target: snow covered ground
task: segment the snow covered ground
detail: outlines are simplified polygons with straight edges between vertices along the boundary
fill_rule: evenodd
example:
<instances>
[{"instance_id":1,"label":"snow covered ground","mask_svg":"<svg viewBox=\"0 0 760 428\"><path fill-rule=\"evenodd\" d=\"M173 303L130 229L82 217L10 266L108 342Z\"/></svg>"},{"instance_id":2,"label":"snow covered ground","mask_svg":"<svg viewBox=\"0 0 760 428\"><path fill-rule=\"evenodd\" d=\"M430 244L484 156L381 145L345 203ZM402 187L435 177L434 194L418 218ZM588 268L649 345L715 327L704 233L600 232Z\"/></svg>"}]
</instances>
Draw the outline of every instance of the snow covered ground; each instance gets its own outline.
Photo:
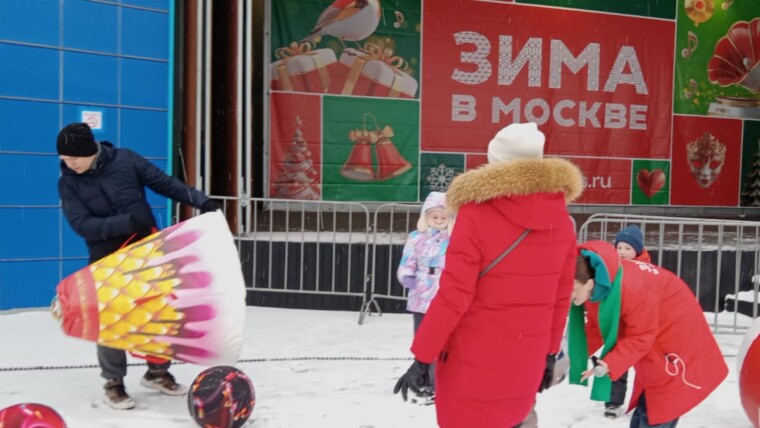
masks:
<instances>
[{"instance_id":1,"label":"snow covered ground","mask_svg":"<svg viewBox=\"0 0 760 428\"><path fill-rule=\"evenodd\" d=\"M245 428L325 427L334 428L427 428L436 426L434 406L422 407L405 403L391 392L394 384L410 363L409 347L412 337L411 315L395 314L370 317L359 327L357 312L330 312L249 307L244 348L238 367L251 377L256 389L257 401L253 416ZM143 366L131 366L126 382L128 391L139 404L132 411L114 411L101 403L102 382L97 368L10 370L16 368L95 365L94 344L64 336L47 310L0 314L0 408L21 402L37 402L56 408L71 428L191 428L196 426L188 414L185 398L167 397L145 389L138 385ZM629 415L611 422L601 416L601 404L588 400L588 390L565 382L540 395L538 402L540 427L616 428L629 426ZM736 356L742 335L717 335L730 370L729 378L701 405L681 419L679 428L716 427L752 428L741 407L736 376ZM189 384L204 367L182 364L174 367L173 372L180 382Z\"/></svg>"}]
</instances>

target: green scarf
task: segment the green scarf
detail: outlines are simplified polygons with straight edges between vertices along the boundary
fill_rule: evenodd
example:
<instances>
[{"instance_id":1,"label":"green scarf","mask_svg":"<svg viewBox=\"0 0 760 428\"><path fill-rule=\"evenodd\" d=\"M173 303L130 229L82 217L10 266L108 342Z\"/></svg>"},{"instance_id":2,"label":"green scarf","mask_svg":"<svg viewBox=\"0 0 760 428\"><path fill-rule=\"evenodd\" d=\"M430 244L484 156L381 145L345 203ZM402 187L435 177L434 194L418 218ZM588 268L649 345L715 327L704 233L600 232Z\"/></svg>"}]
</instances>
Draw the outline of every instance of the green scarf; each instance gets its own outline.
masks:
<instances>
[{"instance_id":1,"label":"green scarf","mask_svg":"<svg viewBox=\"0 0 760 428\"><path fill-rule=\"evenodd\" d=\"M601 355L602 359L613 349L617 341L621 308L621 283L623 270L620 265L614 281L610 281L610 276L602 259L595 253L585 250L581 250L582 255L589 258L592 266L595 270L594 289L590 300L593 302L600 301L598 315L599 324L604 344ZM572 305L570 312L568 333L569 339L568 343L570 363L569 383L587 386L587 381L580 382L581 374L588 368L588 351L585 327L584 307ZM594 379L591 395L592 400L607 402L610 398L611 386L611 379L608 375Z\"/></svg>"}]
</instances>

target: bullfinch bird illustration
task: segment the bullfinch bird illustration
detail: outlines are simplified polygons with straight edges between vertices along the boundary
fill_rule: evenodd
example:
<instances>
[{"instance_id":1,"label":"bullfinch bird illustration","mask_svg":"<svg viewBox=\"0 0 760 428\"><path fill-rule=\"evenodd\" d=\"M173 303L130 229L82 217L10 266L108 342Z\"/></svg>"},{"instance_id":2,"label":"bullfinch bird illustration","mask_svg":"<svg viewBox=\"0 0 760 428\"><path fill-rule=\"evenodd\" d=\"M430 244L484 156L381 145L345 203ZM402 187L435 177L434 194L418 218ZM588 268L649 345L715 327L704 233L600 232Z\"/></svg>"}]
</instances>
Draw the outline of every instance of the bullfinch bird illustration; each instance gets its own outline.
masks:
<instances>
[{"instance_id":1,"label":"bullfinch bird illustration","mask_svg":"<svg viewBox=\"0 0 760 428\"><path fill-rule=\"evenodd\" d=\"M365 39L374 32L379 24L381 16L380 0L336 0L323 11L310 34L303 38L301 42L310 41L325 34L333 36L343 41L352 41L356 42Z\"/></svg>"}]
</instances>

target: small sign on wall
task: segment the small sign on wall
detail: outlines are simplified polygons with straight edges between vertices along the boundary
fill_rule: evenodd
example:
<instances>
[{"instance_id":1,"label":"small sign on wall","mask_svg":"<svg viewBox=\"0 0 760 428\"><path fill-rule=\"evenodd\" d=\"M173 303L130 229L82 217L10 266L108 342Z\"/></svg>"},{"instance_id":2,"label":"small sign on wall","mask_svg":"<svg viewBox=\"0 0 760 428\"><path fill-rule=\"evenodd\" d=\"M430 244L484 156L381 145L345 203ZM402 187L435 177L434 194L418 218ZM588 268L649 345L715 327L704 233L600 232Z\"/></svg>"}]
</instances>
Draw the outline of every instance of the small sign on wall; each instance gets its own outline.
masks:
<instances>
[{"instance_id":1,"label":"small sign on wall","mask_svg":"<svg viewBox=\"0 0 760 428\"><path fill-rule=\"evenodd\" d=\"M103 111L99 110L81 110L81 121L87 123L94 132L101 131L104 129L103 124Z\"/></svg>"}]
</instances>

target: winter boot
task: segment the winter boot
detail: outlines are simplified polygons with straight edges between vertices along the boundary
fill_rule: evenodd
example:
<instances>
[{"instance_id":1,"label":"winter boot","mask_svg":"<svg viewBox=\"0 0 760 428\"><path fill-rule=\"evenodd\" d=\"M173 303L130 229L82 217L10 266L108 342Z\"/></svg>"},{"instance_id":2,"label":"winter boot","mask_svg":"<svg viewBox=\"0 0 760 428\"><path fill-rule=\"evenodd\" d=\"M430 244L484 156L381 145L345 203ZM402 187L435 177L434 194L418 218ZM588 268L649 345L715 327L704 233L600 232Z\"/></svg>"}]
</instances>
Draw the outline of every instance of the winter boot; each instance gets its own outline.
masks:
<instances>
[{"instance_id":1,"label":"winter boot","mask_svg":"<svg viewBox=\"0 0 760 428\"><path fill-rule=\"evenodd\" d=\"M179 396L187 394L187 388L184 387L176 382L172 374L167 371L169 370L161 369L155 370L150 368L141 379L141 385L158 391L164 394L172 396Z\"/></svg>"},{"instance_id":2,"label":"winter boot","mask_svg":"<svg viewBox=\"0 0 760 428\"><path fill-rule=\"evenodd\" d=\"M611 404L607 404L605 407L604 416L610 419L615 419L619 417L624 413L624 409L619 405Z\"/></svg>"},{"instance_id":3,"label":"winter boot","mask_svg":"<svg viewBox=\"0 0 760 428\"><path fill-rule=\"evenodd\" d=\"M126 392L123 379L109 379L104 386L105 392L103 399L104 403L114 409L123 410L133 409L136 405Z\"/></svg>"}]
</instances>

